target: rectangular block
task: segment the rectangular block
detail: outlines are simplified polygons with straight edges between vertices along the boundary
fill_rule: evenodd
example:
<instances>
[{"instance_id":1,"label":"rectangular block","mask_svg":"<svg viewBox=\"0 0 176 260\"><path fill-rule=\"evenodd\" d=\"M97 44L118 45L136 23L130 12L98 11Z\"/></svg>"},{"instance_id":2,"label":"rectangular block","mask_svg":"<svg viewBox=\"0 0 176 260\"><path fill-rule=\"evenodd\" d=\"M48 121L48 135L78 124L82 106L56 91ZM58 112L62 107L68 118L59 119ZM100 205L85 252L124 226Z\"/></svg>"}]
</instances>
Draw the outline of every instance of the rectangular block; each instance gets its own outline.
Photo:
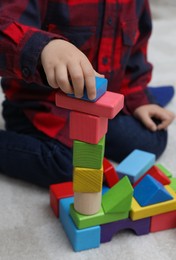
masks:
<instances>
[{"instance_id":1,"label":"rectangular block","mask_svg":"<svg viewBox=\"0 0 176 260\"><path fill-rule=\"evenodd\" d=\"M73 179L73 188L75 192L98 192L102 190L103 174L103 167L100 169L82 168L76 167L74 168Z\"/></svg>"},{"instance_id":2,"label":"rectangular block","mask_svg":"<svg viewBox=\"0 0 176 260\"><path fill-rule=\"evenodd\" d=\"M60 202L60 220L69 240L72 246L74 251L78 252L79 251L86 250L99 247L100 245L100 226L96 226L87 228L82 230L77 229L72 220L69 214L70 204L73 203L73 197L69 198L63 199Z\"/></svg>"},{"instance_id":3,"label":"rectangular block","mask_svg":"<svg viewBox=\"0 0 176 260\"><path fill-rule=\"evenodd\" d=\"M93 115L103 117L110 119L114 118L120 111L123 108L124 104L124 97L123 95L107 91L104 95L95 102L94 103L86 101L80 99L76 99L68 96L58 91L56 94L56 106L64 108L71 110L77 111Z\"/></svg>"},{"instance_id":4,"label":"rectangular block","mask_svg":"<svg viewBox=\"0 0 176 260\"><path fill-rule=\"evenodd\" d=\"M107 133L108 125L108 119L103 117L99 117L87 114L74 111L70 112L70 124L69 128L70 132L70 137L71 139L89 143L93 144L97 144L103 136Z\"/></svg>"},{"instance_id":5,"label":"rectangular block","mask_svg":"<svg viewBox=\"0 0 176 260\"><path fill-rule=\"evenodd\" d=\"M134 221L133 221L129 218L126 219L117 221L106 224L101 225L101 243L103 243L111 241L112 237L118 233L118 232L123 230L130 229L134 231L138 236L141 235L148 234L150 231L150 226L151 218L147 218Z\"/></svg>"},{"instance_id":6,"label":"rectangular block","mask_svg":"<svg viewBox=\"0 0 176 260\"><path fill-rule=\"evenodd\" d=\"M150 153L140 150L136 149L131 153L118 165L117 164L116 171L117 173L120 178L124 177L126 175L130 179L131 183L135 183L141 176L145 174L145 172L149 169L154 165L156 156L154 154Z\"/></svg>"},{"instance_id":7,"label":"rectangular block","mask_svg":"<svg viewBox=\"0 0 176 260\"><path fill-rule=\"evenodd\" d=\"M54 184L50 185L50 205L53 210L54 213L56 217L59 217L59 207L60 199L69 197L73 196L74 192L73 191L73 182L63 182L65 183Z\"/></svg>"},{"instance_id":8,"label":"rectangular block","mask_svg":"<svg viewBox=\"0 0 176 260\"><path fill-rule=\"evenodd\" d=\"M173 198L173 200L171 200L164 202L159 203L144 207L141 207L133 197L132 204L130 214L131 219L134 220L145 218L157 215L168 212L176 210L176 194L169 186L165 186L166 190L170 193Z\"/></svg>"},{"instance_id":9,"label":"rectangular block","mask_svg":"<svg viewBox=\"0 0 176 260\"><path fill-rule=\"evenodd\" d=\"M90 144L83 142L75 140L73 143L73 165L76 167L91 168L95 169L99 169L101 168L103 164L104 153L105 139L105 135L99 142L98 144Z\"/></svg>"},{"instance_id":10,"label":"rectangular block","mask_svg":"<svg viewBox=\"0 0 176 260\"><path fill-rule=\"evenodd\" d=\"M173 229L171 228L176 228L176 210L173 211L157 215L152 217L151 220L151 225L150 232L156 232L164 230Z\"/></svg>"},{"instance_id":11,"label":"rectangular block","mask_svg":"<svg viewBox=\"0 0 176 260\"><path fill-rule=\"evenodd\" d=\"M103 162L103 169L105 181L109 188L110 186L110 188L113 187L119 180L119 178L116 172L114 167L110 162L109 160L104 157Z\"/></svg>"},{"instance_id":12,"label":"rectangular block","mask_svg":"<svg viewBox=\"0 0 176 260\"><path fill-rule=\"evenodd\" d=\"M94 102L98 100L106 91L107 90L107 86L108 82L106 78L95 77L96 93L96 98L93 100L91 100L88 98L86 88L84 88L84 93L82 98L80 99L85 100L86 100L90 102ZM68 96L73 97L75 97L76 98L74 94L68 94Z\"/></svg>"}]
</instances>

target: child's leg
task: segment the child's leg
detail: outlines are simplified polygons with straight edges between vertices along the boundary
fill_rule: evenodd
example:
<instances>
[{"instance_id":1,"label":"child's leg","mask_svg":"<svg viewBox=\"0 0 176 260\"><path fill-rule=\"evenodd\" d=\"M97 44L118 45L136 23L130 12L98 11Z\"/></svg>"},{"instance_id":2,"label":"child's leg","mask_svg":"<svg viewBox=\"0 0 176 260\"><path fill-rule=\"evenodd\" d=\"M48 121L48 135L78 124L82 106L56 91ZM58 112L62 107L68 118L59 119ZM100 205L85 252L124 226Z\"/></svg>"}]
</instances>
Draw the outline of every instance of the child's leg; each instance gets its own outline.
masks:
<instances>
[{"instance_id":1,"label":"child's leg","mask_svg":"<svg viewBox=\"0 0 176 260\"><path fill-rule=\"evenodd\" d=\"M11 131L4 131L0 130L0 172L6 175L39 185L39 186L48 187L50 184L55 183L63 182L72 180L72 151L68 148L55 140L47 138L41 140L26 134L19 134L15 132Z\"/></svg>"},{"instance_id":2,"label":"child's leg","mask_svg":"<svg viewBox=\"0 0 176 260\"><path fill-rule=\"evenodd\" d=\"M119 113L113 120L109 120L108 127L108 132L106 136L106 145L105 156L110 159L114 161L119 162L127 156L131 152L135 149L138 149L150 152L155 154L157 158L162 154L165 149L167 142L167 131L163 130L154 132L149 131L143 124L133 117Z\"/></svg>"}]
</instances>

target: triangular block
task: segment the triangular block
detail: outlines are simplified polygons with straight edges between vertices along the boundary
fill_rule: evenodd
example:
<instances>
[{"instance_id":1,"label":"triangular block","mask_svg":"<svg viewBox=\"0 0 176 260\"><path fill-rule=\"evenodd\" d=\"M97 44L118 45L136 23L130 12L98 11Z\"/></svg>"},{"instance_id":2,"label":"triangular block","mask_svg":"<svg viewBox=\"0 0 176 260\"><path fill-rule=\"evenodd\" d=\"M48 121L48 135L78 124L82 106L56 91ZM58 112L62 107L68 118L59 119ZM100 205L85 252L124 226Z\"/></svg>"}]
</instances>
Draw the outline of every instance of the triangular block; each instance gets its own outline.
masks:
<instances>
[{"instance_id":1,"label":"triangular block","mask_svg":"<svg viewBox=\"0 0 176 260\"><path fill-rule=\"evenodd\" d=\"M130 210L131 206L132 199L133 193L133 189L129 180L127 176L126 176L122 179L110 189L102 196L102 206L104 210L105 213L113 213L126 212Z\"/></svg>"},{"instance_id":2,"label":"triangular block","mask_svg":"<svg viewBox=\"0 0 176 260\"><path fill-rule=\"evenodd\" d=\"M138 203L142 206L146 206L170 200L174 199L173 198L161 183L159 182L151 176L150 175L146 175L138 184L134 189L134 197Z\"/></svg>"}]
</instances>

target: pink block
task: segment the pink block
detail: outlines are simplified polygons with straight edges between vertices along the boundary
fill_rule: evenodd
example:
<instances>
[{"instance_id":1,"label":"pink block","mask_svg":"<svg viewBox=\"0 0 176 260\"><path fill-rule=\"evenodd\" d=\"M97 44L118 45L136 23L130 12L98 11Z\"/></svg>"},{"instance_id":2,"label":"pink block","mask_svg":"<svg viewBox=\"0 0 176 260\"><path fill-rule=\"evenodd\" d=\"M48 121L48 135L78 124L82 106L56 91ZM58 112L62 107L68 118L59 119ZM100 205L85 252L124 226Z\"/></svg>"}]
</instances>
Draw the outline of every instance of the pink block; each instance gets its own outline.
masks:
<instances>
[{"instance_id":1,"label":"pink block","mask_svg":"<svg viewBox=\"0 0 176 260\"><path fill-rule=\"evenodd\" d=\"M70 128L69 126L70 132L70 137L71 139L89 143L94 144L98 144L98 143L102 137L106 134L108 126L108 119L103 117L99 117L83 113L72 111L70 114Z\"/></svg>"},{"instance_id":2,"label":"pink block","mask_svg":"<svg viewBox=\"0 0 176 260\"><path fill-rule=\"evenodd\" d=\"M151 223L150 232L154 232L176 228L176 211L172 211L170 212L169 212L158 215L151 217Z\"/></svg>"},{"instance_id":3,"label":"pink block","mask_svg":"<svg viewBox=\"0 0 176 260\"><path fill-rule=\"evenodd\" d=\"M65 108L71 110L73 110L89 114L101 117L105 117L109 119L111 119L115 117L123 107L124 103L124 96L120 94L107 91L106 92L106 93L94 103L87 101L70 97L60 92L56 93L56 105L59 107Z\"/></svg>"}]
</instances>

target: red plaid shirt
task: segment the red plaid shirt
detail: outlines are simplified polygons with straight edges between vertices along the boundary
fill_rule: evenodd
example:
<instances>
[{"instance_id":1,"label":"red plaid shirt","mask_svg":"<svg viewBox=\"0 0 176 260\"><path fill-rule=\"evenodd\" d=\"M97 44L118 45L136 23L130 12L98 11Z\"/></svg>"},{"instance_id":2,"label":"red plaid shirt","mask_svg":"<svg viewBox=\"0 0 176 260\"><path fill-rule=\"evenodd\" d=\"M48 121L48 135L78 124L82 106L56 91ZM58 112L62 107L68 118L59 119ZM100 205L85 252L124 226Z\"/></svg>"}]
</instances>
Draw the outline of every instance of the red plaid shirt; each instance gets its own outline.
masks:
<instances>
[{"instance_id":1,"label":"red plaid shirt","mask_svg":"<svg viewBox=\"0 0 176 260\"><path fill-rule=\"evenodd\" d=\"M125 113L133 113L134 109L137 107L151 102L146 91L146 86L151 78L152 67L146 58L148 39L151 33L151 17L149 7L148 0L55 0L14 0L16 1L3 0L0 4L0 76L2 76L2 86L6 98L11 106L13 112L13 107L20 107L26 116L32 123L35 127L51 137L58 139L67 145L71 144L68 135L68 111L56 107L54 102L55 92L48 84L42 67L40 61L40 54L44 46L51 40L57 38L63 38L71 42L87 55L93 65L94 69L103 74L109 81L108 90L121 93L125 95L125 105L124 109Z\"/></svg>"}]
</instances>

